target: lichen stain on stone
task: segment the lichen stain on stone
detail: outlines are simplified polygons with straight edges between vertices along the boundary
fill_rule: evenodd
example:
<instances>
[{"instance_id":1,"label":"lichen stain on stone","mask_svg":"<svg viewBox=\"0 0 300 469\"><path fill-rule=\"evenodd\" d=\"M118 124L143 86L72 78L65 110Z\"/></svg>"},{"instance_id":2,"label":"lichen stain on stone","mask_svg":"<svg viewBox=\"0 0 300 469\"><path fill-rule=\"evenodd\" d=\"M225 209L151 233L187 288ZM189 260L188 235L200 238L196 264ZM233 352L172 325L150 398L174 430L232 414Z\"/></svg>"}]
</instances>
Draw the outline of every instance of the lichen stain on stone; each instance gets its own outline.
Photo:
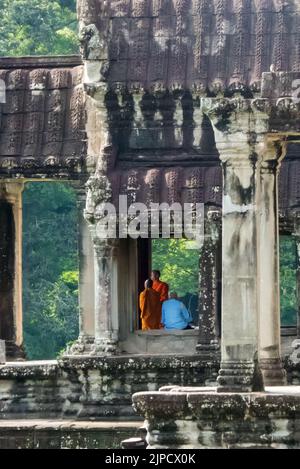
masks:
<instances>
[{"instance_id":1,"label":"lichen stain on stone","mask_svg":"<svg viewBox=\"0 0 300 469\"><path fill-rule=\"evenodd\" d=\"M231 168L227 168L225 164L224 173L225 184L224 191L224 197L230 197L231 204L240 207L251 205L253 204L253 199L255 184L255 178L253 170L251 168L247 168L247 170L240 170L238 175L236 171Z\"/></svg>"}]
</instances>

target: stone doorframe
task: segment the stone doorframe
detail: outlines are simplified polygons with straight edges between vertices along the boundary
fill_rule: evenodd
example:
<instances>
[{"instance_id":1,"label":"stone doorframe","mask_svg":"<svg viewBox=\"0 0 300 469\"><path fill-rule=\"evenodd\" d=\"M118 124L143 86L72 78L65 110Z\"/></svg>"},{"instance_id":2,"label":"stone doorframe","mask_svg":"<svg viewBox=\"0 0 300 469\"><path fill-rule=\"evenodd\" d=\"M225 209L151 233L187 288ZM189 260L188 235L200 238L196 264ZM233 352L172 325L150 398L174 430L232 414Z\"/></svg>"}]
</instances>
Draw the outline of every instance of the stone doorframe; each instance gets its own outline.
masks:
<instances>
[{"instance_id":1,"label":"stone doorframe","mask_svg":"<svg viewBox=\"0 0 300 469\"><path fill-rule=\"evenodd\" d=\"M12 242L11 248L2 253L3 257L1 260L3 269L7 256L11 256L11 266L1 273L9 280L9 289L6 293L6 301L2 301L2 309L0 313L7 326L3 331L0 330L1 337L6 343L6 354L9 359L24 359L23 340L23 327L22 322L23 318L22 307L22 194L25 184L21 181L12 181L0 180L0 199L7 205L7 209L11 211L11 216L7 219L7 223L0 227L0 230L6 230L1 234L1 238L6 239L6 244ZM3 299L4 292L1 293Z\"/></svg>"}]
</instances>

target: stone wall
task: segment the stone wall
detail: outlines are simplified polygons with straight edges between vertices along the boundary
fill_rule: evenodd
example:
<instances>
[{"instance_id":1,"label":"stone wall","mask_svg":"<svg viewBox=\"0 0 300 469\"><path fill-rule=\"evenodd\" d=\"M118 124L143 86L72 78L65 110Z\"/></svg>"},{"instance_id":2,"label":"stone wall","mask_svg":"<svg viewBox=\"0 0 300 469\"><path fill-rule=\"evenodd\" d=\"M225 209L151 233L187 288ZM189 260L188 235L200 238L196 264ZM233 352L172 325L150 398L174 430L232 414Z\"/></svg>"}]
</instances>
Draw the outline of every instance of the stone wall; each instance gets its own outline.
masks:
<instances>
[{"instance_id":1,"label":"stone wall","mask_svg":"<svg viewBox=\"0 0 300 469\"><path fill-rule=\"evenodd\" d=\"M132 395L137 392L148 391L156 391L162 387L171 385L184 386L207 386L214 385L220 364L216 361L205 361L197 356L178 355L152 356L139 356L135 355L103 358L65 359L60 361L11 363L0 366L0 420L17 419L71 419L86 420L90 419L107 420L122 419L127 420L138 419L132 407ZM287 360L286 365L289 384L300 385L300 364L294 366Z\"/></svg>"},{"instance_id":2,"label":"stone wall","mask_svg":"<svg viewBox=\"0 0 300 469\"><path fill-rule=\"evenodd\" d=\"M132 394L141 391L157 391L161 386L171 385L190 386L211 384L215 382L219 364L215 362L203 362L196 356L151 356L125 356L101 358L67 359L56 362L35 362L13 363L0 366L0 420L15 419L41 419L74 418L82 420L90 419L137 419L132 407Z\"/></svg>"},{"instance_id":3,"label":"stone wall","mask_svg":"<svg viewBox=\"0 0 300 469\"><path fill-rule=\"evenodd\" d=\"M148 449L237 449L300 449L299 431L300 399L300 388L291 386L283 388L267 388L266 392L254 393L217 393L215 388L166 389L155 393L139 393L133 396L134 405L138 413L146 419Z\"/></svg>"},{"instance_id":4,"label":"stone wall","mask_svg":"<svg viewBox=\"0 0 300 469\"><path fill-rule=\"evenodd\" d=\"M0 421L0 449L121 449L121 442L125 439L139 434L138 430L140 426L141 422L93 422L55 421L40 421L42 420L18 421Z\"/></svg>"}]
</instances>

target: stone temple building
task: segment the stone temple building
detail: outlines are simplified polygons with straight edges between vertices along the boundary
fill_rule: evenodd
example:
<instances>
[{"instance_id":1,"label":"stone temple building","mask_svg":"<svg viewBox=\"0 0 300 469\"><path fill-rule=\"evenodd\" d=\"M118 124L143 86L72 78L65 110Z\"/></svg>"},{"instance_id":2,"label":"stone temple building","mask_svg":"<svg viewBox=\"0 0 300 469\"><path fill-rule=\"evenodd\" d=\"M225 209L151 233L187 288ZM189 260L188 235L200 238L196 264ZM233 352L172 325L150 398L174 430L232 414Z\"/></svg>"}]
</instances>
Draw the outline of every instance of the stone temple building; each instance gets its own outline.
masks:
<instances>
[{"instance_id":1,"label":"stone temple building","mask_svg":"<svg viewBox=\"0 0 300 469\"><path fill-rule=\"evenodd\" d=\"M289 0L77 0L82 56L0 58L1 89L5 97L0 105L0 339L6 343L7 362L0 367L0 446L47 446L49 433L56 447L80 446L107 445L135 432L145 417L150 447L300 447L300 356L300 295L298 326L287 330L280 326L279 275L279 233L295 237L300 254L300 45L300 2ZM77 192L80 233L80 337L57 362L27 362L22 347L22 191L26 181L70 181ZM151 241L147 239L102 239L97 228L101 220L101 206L108 201L117 205L119 194L127 196L128 203L202 203L205 207L205 238L199 264L199 331L140 331L138 317L138 294L151 267Z\"/></svg>"}]
</instances>

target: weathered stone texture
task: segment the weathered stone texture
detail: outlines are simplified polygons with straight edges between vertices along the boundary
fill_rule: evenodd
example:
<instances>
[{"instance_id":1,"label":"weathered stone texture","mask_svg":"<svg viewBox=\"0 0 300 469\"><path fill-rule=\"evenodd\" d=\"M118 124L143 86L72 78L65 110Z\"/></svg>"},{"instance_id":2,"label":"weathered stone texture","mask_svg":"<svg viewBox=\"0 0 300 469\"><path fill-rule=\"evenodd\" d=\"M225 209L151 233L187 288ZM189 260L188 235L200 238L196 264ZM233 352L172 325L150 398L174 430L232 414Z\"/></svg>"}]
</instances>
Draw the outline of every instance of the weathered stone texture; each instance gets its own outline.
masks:
<instances>
[{"instance_id":1,"label":"weathered stone texture","mask_svg":"<svg viewBox=\"0 0 300 469\"><path fill-rule=\"evenodd\" d=\"M122 418L127 419L135 418L131 400L132 393L144 390L157 390L162 386L178 384L177 385L195 386L200 383L204 385L216 379L219 364L214 362L204 362L193 356L131 356L121 356L102 358L67 358L59 362L40 362L13 364L6 364L0 368L0 420L19 418L31 419L38 418L56 419L61 418L74 418L82 420L91 418L102 419Z\"/></svg>"},{"instance_id":2,"label":"weathered stone texture","mask_svg":"<svg viewBox=\"0 0 300 469\"><path fill-rule=\"evenodd\" d=\"M259 1L251 0L229 2L217 0L170 0L122 1L82 0L78 2L81 28L82 48L85 60L103 60L103 78L113 82L139 83L146 88L156 83L170 88L174 85L189 88L196 82L202 89L207 87L216 92L220 87L237 88L241 86L256 85L261 79L262 73L268 71L272 64L275 71L293 70L298 72L300 65L299 42L300 7L298 2L270 0Z\"/></svg>"},{"instance_id":3,"label":"weathered stone texture","mask_svg":"<svg viewBox=\"0 0 300 469\"><path fill-rule=\"evenodd\" d=\"M5 342L4 340L0 340L0 364L5 363L6 361L6 351Z\"/></svg>"},{"instance_id":4,"label":"weathered stone texture","mask_svg":"<svg viewBox=\"0 0 300 469\"><path fill-rule=\"evenodd\" d=\"M148 433L147 440L149 449L171 448L182 449L186 448L197 449L209 448L220 449L270 448L279 449L300 448L299 428L300 406L300 389L291 387L285 388L269 388L263 393L240 394L234 393L229 394L223 393L219 394L214 391L203 388L181 389L176 388L154 393L139 393L133 396L134 407L139 414L145 416Z\"/></svg>"},{"instance_id":5,"label":"weathered stone texture","mask_svg":"<svg viewBox=\"0 0 300 469\"><path fill-rule=\"evenodd\" d=\"M82 68L80 59L76 57L64 58L57 57L56 62L52 58L46 59L38 58L26 59L22 62L9 59L0 59L0 78L5 82L5 103L0 103L0 175L8 177L16 174L31 177L35 175L41 176L76 178L82 169L83 160L85 156L85 115L84 111L85 97L82 82Z\"/></svg>"},{"instance_id":6,"label":"weathered stone texture","mask_svg":"<svg viewBox=\"0 0 300 469\"><path fill-rule=\"evenodd\" d=\"M0 449L120 449L122 440L138 432L141 422L116 422L112 421L108 422L81 422L54 420L49 420L45 421L41 420L22 421L18 420L10 421L0 421Z\"/></svg>"}]
</instances>

